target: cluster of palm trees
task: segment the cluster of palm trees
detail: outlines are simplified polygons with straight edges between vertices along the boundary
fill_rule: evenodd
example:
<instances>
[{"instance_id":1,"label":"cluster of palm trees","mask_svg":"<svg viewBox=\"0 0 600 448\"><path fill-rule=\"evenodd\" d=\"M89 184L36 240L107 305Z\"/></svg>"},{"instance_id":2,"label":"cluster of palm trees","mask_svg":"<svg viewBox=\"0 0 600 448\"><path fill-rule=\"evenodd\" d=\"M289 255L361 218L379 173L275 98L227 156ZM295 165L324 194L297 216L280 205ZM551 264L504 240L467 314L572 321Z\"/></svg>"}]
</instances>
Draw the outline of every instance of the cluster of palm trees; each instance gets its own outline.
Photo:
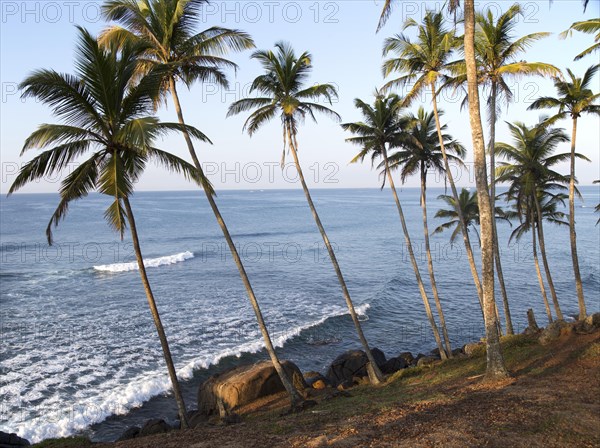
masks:
<instances>
[{"instance_id":1,"label":"cluster of palm trees","mask_svg":"<svg viewBox=\"0 0 600 448\"><path fill-rule=\"evenodd\" d=\"M384 75L399 74L376 92L373 105L356 98L355 103L364 120L340 125L355 135L347 139L362 149L353 161L371 157L391 187L422 300L442 358L453 356L430 251L427 203L427 174L433 170L447 177L453 195L443 198L452 209L438 211L436 217L451 219L433 231L454 228L452 240L461 233L485 322L489 377L501 377L507 374L499 348L500 322L494 296L494 265L501 285L507 334L513 331L500 260L494 217L519 219L520 224L513 234L517 239L531 229L540 283L548 314L552 318L536 253L536 233L557 318L562 318L545 253L543 221L565 223L566 216L557 207L565 201L564 184L569 184L569 221L573 259L581 317L586 315L577 257L574 214L575 176L574 167L577 118L584 113L600 113L588 84L599 66L591 67L581 79L568 72L571 81L565 81L559 69L548 64L517 61L517 55L545 34L540 32L512 41L515 19L522 12L517 4L495 20L492 14L475 15L473 0L465 0L465 34L461 39L440 13L428 12L421 24L409 19L402 30L417 29L415 41L401 33L384 41ZM197 33L200 12L207 0L106 0L102 7L104 18L113 24L96 37L80 27L74 75L63 74L50 70L37 70L21 83L24 96L36 98L51 107L61 124L42 124L24 143L23 152L35 148L45 150L23 166L8 194L35 180L61 171L74 161L81 163L60 185L60 202L47 227L48 242L52 245L52 229L66 216L70 203L96 191L113 198L104 216L122 238L129 227L144 288L160 340L183 427L187 427L187 414L168 344L145 268L130 198L135 183L151 160L195 182L203 191L228 244L256 316L267 351L291 399L292 409L302 408L303 400L284 370L275 351L257 299L226 224L218 208L211 183L204 174L193 141L212 143L207 136L185 122L176 86L209 81L228 86L226 70L237 67L226 55L254 48L253 38L241 30L213 27ZM291 152L313 218L326 246L352 320L369 361L368 373L372 384L383 380L365 337L342 272L305 181L298 155L298 130L306 117L315 120L318 112L340 122L340 116L329 107L338 94L332 84L307 84L312 65L310 52L297 55L289 44L280 42L270 51L255 51L251 57L261 63L264 72L254 79L249 93L257 95L232 103L227 116L250 112L243 129L251 136L273 118L281 119L284 149L282 160ZM558 113L530 128L521 123L509 124L515 145L495 143L498 103L513 98L505 78L528 75L554 75L558 98L540 98L531 108L555 108ZM462 162L467 150L448 133L436 100L441 89L466 89L472 129L478 194L458 193L449 164ZM393 174L399 170L402 183L413 174L421 175L421 203L429 279L441 329L437 325L414 253ZM156 147L156 139L171 131L183 134L192 164ZM572 153L553 155L556 144L569 140L562 130L553 128L555 121L573 118ZM479 108L479 86L486 92L490 113L490 142L486 152ZM510 183L506 196L514 206L506 213L495 206L495 181ZM424 89L433 93L432 113L421 107L414 116L406 110ZM179 122L163 123L155 116L156 110L171 96ZM482 258L480 278L471 246L469 230L479 224ZM565 177L552 170L554 163L571 159L571 174ZM410 91L403 98L391 90L411 85ZM381 19L388 18L393 3L387 0ZM488 185L486 154L491 158L491 181ZM494 154L507 159L496 170ZM595 28L574 23L573 30L599 29ZM464 59L451 60L464 52Z\"/></svg>"}]
</instances>

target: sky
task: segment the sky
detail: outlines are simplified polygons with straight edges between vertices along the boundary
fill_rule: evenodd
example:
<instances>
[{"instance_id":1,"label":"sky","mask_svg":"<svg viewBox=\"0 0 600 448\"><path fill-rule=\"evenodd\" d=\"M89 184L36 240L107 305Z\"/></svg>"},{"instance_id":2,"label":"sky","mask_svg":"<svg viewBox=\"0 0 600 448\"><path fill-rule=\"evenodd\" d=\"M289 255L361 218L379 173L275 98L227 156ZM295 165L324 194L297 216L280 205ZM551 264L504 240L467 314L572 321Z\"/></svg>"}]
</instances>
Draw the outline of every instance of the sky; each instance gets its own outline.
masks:
<instances>
[{"instance_id":1,"label":"sky","mask_svg":"<svg viewBox=\"0 0 600 448\"><path fill-rule=\"evenodd\" d=\"M339 98L331 107L341 115L343 122L358 121L362 118L352 104L355 97L371 102L373 90L385 82L381 72L383 39L401 31L401 24L409 17L419 21L427 9L443 9L444 1L400 1L387 24L379 33L375 32L383 0L335 1L213 1L203 10L198 31L214 26L240 29L250 33L259 49L270 49L279 40L289 41L298 53L307 50L312 53L314 68L310 83L332 83L338 87ZM22 100L17 85L32 71L42 67L72 74L78 24L96 34L107 25L100 19L100 1L1 0L0 75L2 94L0 109L0 144L1 174L0 193L6 194L20 166L36 154L35 149L19 156L24 139L40 124L57 122L48 107L32 99ZM211 138L213 145L195 144L205 170L217 189L301 188L289 157L283 171L279 165L282 149L281 125L278 118L250 138L241 131L247 115L225 118L229 103L248 95L248 85L262 70L249 51L229 56L240 68L235 72L229 72L230 90L225 90L210 84L195 84L189 91L182 85L179 90L187 123L201 130ZM574 63L572 57L593 44L593 35L578 33L563 41L557 36L574 22L600 16L600 2L592 0L585 14L580 0L521 1L524 12L515 31L516 37L539 31L553 32L551 36L535 44L521 57L525 60L551 63L563 70L569 66L579 77L588 66L599 62L599 52ZM363 164L348 164L359 149L345 142L349 135L327 116L318 116L318 125L307 121L299 130L299 155L309 186L315 188L366 188L379 186L378 174L367 161ZM515 100L508 108L504 107L497 127L497 142L511 142L505 121L522 121L529 125L536 124L541 112L525 110L536 97L555 94L551 79L526 78L512 83ZM445 113L441 120L448 125L448 132L467 147L466 169L454 172L458 186L473 186L471 136L467 112L460 109L460 99L447 93L439 101ZM577 162L579 184L588 185L600 177L600 127L598 118L582 117L579 122L577 149L592 162ZM150 166L137 185L138 190L188 190L194 188L188 182L155 166ZM57 192L63 175L27 185L21 191L27 193ZM189 160L183 137L173 134L159 143L162 148ZM479 10L505 11L514 2L499 0L475 3ZM170 102L157 113L163 121L177 121ZM431 110L431 95L424 95L408 109L415 112L420 105ZM444 186L443 178L430 174L428 181L431 186ZM406 187L419 186L417 177L406 181ZM600 91L600 79L597 75L593 83L595 92ZM557 170L568 174L568 164L561 164ZM567 143L558 147L560 152L570 151ZM570 135L570 122L560 122Z\"/></svg>"}]
</instances>

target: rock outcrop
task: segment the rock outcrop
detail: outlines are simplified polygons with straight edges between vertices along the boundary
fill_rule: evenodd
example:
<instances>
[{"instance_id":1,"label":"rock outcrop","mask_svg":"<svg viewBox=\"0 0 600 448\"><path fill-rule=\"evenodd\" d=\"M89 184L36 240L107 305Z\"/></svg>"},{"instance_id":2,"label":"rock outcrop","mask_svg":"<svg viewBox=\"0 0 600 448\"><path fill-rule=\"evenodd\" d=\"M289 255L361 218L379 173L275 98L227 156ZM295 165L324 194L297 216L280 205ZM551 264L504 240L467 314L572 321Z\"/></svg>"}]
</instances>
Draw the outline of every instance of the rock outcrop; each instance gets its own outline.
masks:
<instances>
[{"instance_id":1,"label":"rock outcrop","mask_svg":"<svg viewBox=\"0 0 600 448\"><path fill-rule=\"evenodd\" d=\"M271 361L263 361L255 364L236 367L211 377L200 386L198 393L198 410L205 415L229 413L239 407L250 403L260 398L281 392L285 389ZM294 385L299 391L308 387L301 372L296 365L289 361L283 361L282 365Z\"/></svg>"}]
</instances>

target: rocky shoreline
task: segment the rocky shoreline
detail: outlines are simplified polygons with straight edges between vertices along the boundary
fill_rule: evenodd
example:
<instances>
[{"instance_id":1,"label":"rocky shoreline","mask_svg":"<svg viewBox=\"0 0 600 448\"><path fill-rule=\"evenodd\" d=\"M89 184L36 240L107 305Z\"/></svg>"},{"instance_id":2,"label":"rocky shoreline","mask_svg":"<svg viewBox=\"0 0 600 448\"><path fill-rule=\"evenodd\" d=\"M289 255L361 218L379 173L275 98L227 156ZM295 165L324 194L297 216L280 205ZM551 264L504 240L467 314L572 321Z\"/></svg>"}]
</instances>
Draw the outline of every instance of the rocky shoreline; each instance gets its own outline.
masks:
<instances>
[{"instance_id":1,"label":"rocky shoreline","mask_svg":"<svg viewBox=\"0 0 600 448\"><path fill-rule=\"evenodd\" d=\"M240 411L250 404L285 391L270 361L260 361L253 364L246 364L230 368L211 377L199 386L198 393L198 408L189 412L188 417L191 428L197 428L207 425L229 425L241 422ZM313 399L327 400L342 396L350 396L349 390L356 386L369 383L367 368L368 360L363 350L350 350L341 354L333 360L325 374L314 371L302 373L294 363L285 360L284 366L294 385L303 395L307 407L317 403ZM540 344L546 345L572 333L579 334L588 334L600 328L600 313L595 313L584 320L568 323L564 321L556 321L543 328L539 328L533 319L523 333L536 336ZM385 375L392 375L401 370L419 367L426 368L443 362L436 348L427 354L420 353L415 356L409 352L403 352L388 359L384 353L376 347L372 351L377 364ZM179 424L169 425L164 419L150 419L142 426L128 427L116 441L129 440L179 430ZM486 350L483 340L467 344L453 351L453 358L466 358L480 355ZM28 441L13 434L0 432L0 448L12 448L31 445Z\"/></svg>"}]
</instances>

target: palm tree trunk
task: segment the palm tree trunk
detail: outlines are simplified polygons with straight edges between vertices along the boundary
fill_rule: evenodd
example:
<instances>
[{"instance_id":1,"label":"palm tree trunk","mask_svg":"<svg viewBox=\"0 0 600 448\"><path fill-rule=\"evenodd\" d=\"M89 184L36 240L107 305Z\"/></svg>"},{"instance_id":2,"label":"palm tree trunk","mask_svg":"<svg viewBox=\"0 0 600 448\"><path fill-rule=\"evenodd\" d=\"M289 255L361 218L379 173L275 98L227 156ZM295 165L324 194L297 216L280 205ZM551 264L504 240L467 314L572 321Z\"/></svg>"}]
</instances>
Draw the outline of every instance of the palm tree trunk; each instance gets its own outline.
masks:
<instances>
[{"instance_id":1,"label":"palm tree trunk","mask_svg":"<svg viewBox=\"0 0 600 448\"><path fill-rule=\"evenodd\" d=\"M391 188L398 211L404 235L407 248L411 262L416 278L427 316L434 335L435 340L442 359L447 358L440 336L438 328L436 324L420 273L416 259L413 251L410 237L401 205L397 193L391 172L389 168L389 163L385 146L382 150L387 178Z\"/></svg>"},{"instance_id":2,"label":"palm tree trunk","mask_svg":"<svg viewBox=\"0 0 600 448\"><path fill-rule=\"evenodd\" d=\"M490 196L492 213L493 221L492 219L494 243L495 266L502 297L506 324L506 333L510 335L514 333L507 293L503 275L498 238L495 214L495 202L496 196L495 185L496 181L495 174L495 139L496 123L497 119L496 115L497 85L496 81L492 81L491 102L491 124L489 148L490 164Z\"/></svg>"},{"instance_id":3,"label":"palm tree trunk","mask_svg":"<svg viewBox=\"0 0 600 448\"><path fill-rule=\"evenodd\" d=\"M563 320L563 316L559 304L554 285L550 271L548 262L546 254L544 234L543 231L543 221L541 207L538 199L534 197L537 212L538 228L538 234L539 240L540 252L542 256L542 260L547 279L551 294L556 315L558 320Z\"/></svg>"},{"instance_id":4,"label":"palm tree trunk","mask_svg":"<svg viewBox=\"0 0 600 448\"><path fill-rule=\"evenodd\" d=\"M446 323L439 296L434 271L432 258L430 248L427 213L426 192L426 169L425 164L421 161L421 203L423 219L423 225L428 268L433 294L439 318L448 357L452 359L452 352L450 340L448 335Z\"/></svg>"},{"instance_id":5,"label":"palm tree trunk","mask_svg":"<svg viewBox=\"0 0 600 448\"><path fill-rule=\"evenodd\" d=\"M532 221L532 248L534 261L537 275L538 279L544 304L548 318L549 323L553 322L551 311L541 271L540 267L537 253L536 232L536 226L534 221Z\"/></svg>"},{"instance_id":6,"label":"palm tree trunk","mask_svg":"<svg viewBox=\"0 0 600 448\"><path fill-rule=\"evenodd\" d=\"M372 354L371 350L365 337L348 290L342 273L335 254L313 202L300 165L296 149L295 138L287 120L284 124L284 132L286 133L290 150L292 154L303 190L315 222L318 228L328 252L339 282L352 320L371 367L368 371L371 384L380 384L383 380L383 376Z\"/></svg>"},{"instance_id":7,"label":"palm tree trunk","mask_svg":"<svg viewBox=\"0 0 600 448\"><path fill-rule=\"evenodd\" d=\"M569 194L569 216L570 236L571 252L579 309L579 320L585 319L587 315L582 283L578 260L576 236L575 219L575 156L577 129L577 118L573 118L573 123L571 143L570 171Z\"/></svg>"},{"instance_id":8,"label":"palm tree trunk","mask_svg":"<svg viewBox=\"0 0 600 448\"><path fill-rule=\"evenodd\" d=\"M474 152L475 173L480 215L480 226L483 286L482 284L486 338L486 354L487 360L486 377L493 380L508 377L501 350L494 294L493 243L492 213L488 191L483 130L480 112L480 107L477 77L477 66L475 56L475 15L474 0L465 0L464 7L464 25L465 29L464 44L468 91L469 114Z\"/></svg>"},{"instance_id":9,"label":"palm tree trunk","mask_svg":"<svg viewBox=\"0 0 600 448\"><path fill-rule=\"evenodd\" d=\"M275 351L259 305L248 277L230 233L213 197L205 188L204 190L208 201L222 231L240 275L256 317L265 345L267 351L275 369L285 388L290 397L292 410L296 408L304 401L290 380L281 363ZM171 79L170 89L174 102L176 111L180 124L185 124L183 115L174 80ZM188 132L184 130L184 136L191 156L196 169L202 172L202 168L198 159L192 142Z\"/></svg>"},{"instance_id":10,"label":"palm tree trunk","mask_svg":"<svg viewBox=\"0 0 600 448\"><path fill-rule=\"evenodd\" d=\"M432 101L438 137L443 157L446 175L450 184L455 203L455 207L459 220L469 264L473 278L477 291L479 301L483 311L484 304L483 301L483 292L473 254L470 239L462 211L460 208L459 196L455 185L453 175L451 171L446 152L442 133L437 104L435 85L432 82L431 89L433 97Z\"/></svg>"},{"instance_id":11,"label":"palm tree trunk","mask_svg":"<svg viewBox=\"0 0 600 448\"><path fill-rule=\"evenodd\" d=\"M177 404L180 416L181 428L184 429L189 427L186 408L180 389L167 338L165 333L146 272L144 264L134 217L128 198L123 198L131 233L133 245L143 286L160 341L164 357L167 367L174 394Z\"/></svg>"}]
</instances>

